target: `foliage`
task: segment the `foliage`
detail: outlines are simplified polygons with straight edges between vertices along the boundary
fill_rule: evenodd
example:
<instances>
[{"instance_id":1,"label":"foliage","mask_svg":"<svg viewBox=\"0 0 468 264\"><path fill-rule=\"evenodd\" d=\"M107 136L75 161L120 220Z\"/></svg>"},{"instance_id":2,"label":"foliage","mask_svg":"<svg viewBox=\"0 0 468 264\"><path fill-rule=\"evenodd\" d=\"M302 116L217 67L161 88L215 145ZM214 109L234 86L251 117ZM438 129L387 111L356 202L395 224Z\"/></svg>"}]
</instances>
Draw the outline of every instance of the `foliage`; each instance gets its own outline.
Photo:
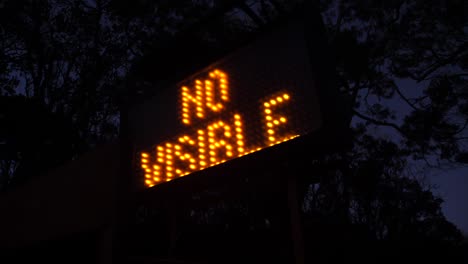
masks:
<instances>
[{"instance_id":1,"label":"foliage","mask_svg":"<svg viewBox=\"0 0 468 264\"><path fill-rule=\"evenodd\" d=\"M310 184L305 180L305 212L328 219L337 218L356 226L362 226L372 239L393 240L411 238L458 242L459 232L444 218L440 208L442 200L436 197L417 179L406 173L411 160L422 161L432 167L447 164L458 166L467 161L468 90L467 83L468 44L466 4L463 0L397 0L387 1L353 0L349 1L321 0L320 5L328 36L329 52L337 73L337 84L342 94L352 102L343 112L352 113L353 147L325 158L318 163L323 174L319 184ZM150 84L143 90L124 90L131 84L153 80L138 80L134 73L145 60L164 68L163 50L153 52L167 40L187 33L198 45L215 49L237 40L294 8L299 1L247 1L247 6L238 5L239 14L229 13L220 17L212 17L204 31L192 31L191 24L200 23L214 11L237 4L242 1L144 1L99 0L91 1L46 0L42 1L0 1L0 94L6 105L24 106L13 102L20 96L40 106L42 115L22 108L29 120L58 119L62 125L52 126L61 133L45 129L42 135L50 133L51 142L61 142L66 157L73 158L99 144L115 140L119 132L119 113L129 94L143 97L151 95ZM47 166L52 166L61 160L49 154L39 133L36 140L41 144L16 147L16 154L2 157L0 188L4 187L14 175L40 161L37 156L48 156L51 161ZM15 131L38 131L43 124L31 122L27 127L3 126L11 132L1 134L0 142L13 142ZM8 108L3 108L0 117L4 116ZM64 133L71 136L63 138Z\"/></svg>"}]
</instances>

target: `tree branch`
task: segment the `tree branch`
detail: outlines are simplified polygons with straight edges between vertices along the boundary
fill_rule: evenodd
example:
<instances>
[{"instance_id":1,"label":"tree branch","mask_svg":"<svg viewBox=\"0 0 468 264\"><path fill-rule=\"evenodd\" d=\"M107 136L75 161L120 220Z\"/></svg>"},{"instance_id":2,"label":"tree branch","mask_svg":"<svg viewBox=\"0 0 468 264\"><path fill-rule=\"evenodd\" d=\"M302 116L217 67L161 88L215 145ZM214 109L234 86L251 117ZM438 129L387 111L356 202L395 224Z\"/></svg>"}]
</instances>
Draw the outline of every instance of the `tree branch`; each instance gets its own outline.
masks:
<instances>
[{"instance_id":1,"label":"tree branch","mask_svg":"<svg viewBox=\"0 0 468 264\"><path fill-rule=\"evenodd\" d=\"M415 110L418 110L419 112L420 109L416 107L413 103L410 102L408 98L406 98L398 88L396 85L394 88L398 95L411 107Z\"/></svg>"},{"instance_id":2,"label":"tree branch","mask_svg":"<svg viewBox=\"0 0 468 264\"><path fill-rule=\"evenodd\" d=\"M401 135L406 136L403 130L397 125L396 124L384 121L380 121L364 115L360 113L355 110L352 110L355 115L362 119L377 125L385 126L393 128L398 131Z\"/></svg>"}]
</instances>

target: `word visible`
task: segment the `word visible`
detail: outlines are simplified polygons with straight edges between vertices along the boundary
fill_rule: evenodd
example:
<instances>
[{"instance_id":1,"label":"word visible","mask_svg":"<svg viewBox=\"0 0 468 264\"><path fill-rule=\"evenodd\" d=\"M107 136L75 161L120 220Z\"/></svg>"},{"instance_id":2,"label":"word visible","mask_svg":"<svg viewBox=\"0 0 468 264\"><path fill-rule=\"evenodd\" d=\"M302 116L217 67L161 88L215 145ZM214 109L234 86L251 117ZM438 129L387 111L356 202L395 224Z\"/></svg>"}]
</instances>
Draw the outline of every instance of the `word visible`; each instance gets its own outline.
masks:
<instances>
[{"instance_id":1,"label":"word visible","mask_svg":"<svg viewBox=\"0 0 468 264\"><path fill-rule=\"evenodd\" d=\"M190 134L181 135L177 139L157 145L151 154L147 152L140 152L141 169L145 172L145 185L149 187L201 170L291 139L298 136L284 131L279 132L288 122L288 117L280 111L291 102L291 96L287 93L278 94L263 100L259 108L261 113L264 132L262 136L263 140L255 141L255 147L246 146L246 142L250 142L254 140L246 140L246 135L253 134L245 129L242 114L234 112L226 118L220 119L217 114L226 110L226 104L229 100L229 90L228 75L217 69L208 73L208 78L204 80L195 79L193 89L186 86L181 86L181 119L183 124L187 126L194 126L194 119L203 119L210 118L202 126ZM209 111L213 115L208 115Z\"/></svg>"}]
</instances>

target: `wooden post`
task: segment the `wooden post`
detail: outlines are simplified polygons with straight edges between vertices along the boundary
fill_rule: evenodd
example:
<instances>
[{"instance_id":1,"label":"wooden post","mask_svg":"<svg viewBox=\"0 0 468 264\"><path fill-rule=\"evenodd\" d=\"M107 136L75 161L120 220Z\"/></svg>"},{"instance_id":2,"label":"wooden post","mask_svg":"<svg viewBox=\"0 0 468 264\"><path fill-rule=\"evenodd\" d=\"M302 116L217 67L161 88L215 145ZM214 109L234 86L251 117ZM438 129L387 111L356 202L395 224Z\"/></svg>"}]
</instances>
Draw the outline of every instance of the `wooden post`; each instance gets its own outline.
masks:
<instances>
[{"instance_id":1,"label":"wooden post","mask_svg":"<svg viewBox=\"0 0 468 264\"><path fill-rule=\"evenodd\" d=\"M288 204L290 216L291 232L293 244L293 253L295 260L295 264L304 264L305 262L304 250L303 231L300 212L300 203L297 190L297 174L295 173L293 174L289 174L287 180L287 188Z\"/></svg>"}]
</instances>

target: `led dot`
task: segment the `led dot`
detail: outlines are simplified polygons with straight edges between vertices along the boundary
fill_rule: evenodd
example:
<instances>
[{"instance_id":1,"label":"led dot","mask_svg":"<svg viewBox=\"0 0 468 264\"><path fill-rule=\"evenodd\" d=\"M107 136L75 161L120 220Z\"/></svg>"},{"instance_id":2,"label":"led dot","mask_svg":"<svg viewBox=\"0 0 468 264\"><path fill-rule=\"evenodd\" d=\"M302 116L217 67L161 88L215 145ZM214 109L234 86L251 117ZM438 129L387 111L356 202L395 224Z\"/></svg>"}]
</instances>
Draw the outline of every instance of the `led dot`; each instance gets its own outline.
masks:
<instances>
[{"instance_id":1,"label":"led dot","mask_svg":"<svg viewBox=\"0 0 468 264\"><path fill-rule=\"evenodd\" d=\"M196 166L192 164L189 166L191 169L196 169Z\"/></svg>"},{"instance_id":2,"label":"led dot","mask_svg":"<svg viewBox=\"0 0 468 264\"><path fill-rule=\"evenodd\" d=\"M271 141L275 141L275 138L270 136L269 139Z\"/></svg>"},{"instance_id":3,"label":"led dot","mask_svg":"<svg viewBox=\"0 0 468 264\"><path fill-rule=\"evenodd\" d=\"M171 159L172 158L171 155L167 155L166 157L167 159Z\"/></svg>"},{"instance_id":4,"label":"led dot","mask_svg":"<svg viewBox=\"0 0 468 264\"><path fill-rule=\"evenodd\" d=\"M156 177L154 177L153 180L157 182L161 181L160 180L160 178Z\"/></svg>"},{"instance_id":5,"label":"led dot","mask_svg":"<svg viewBox=\"0 0 468 264\"><path fill-rule=\"evenodd\" d=\"M217 141L214 145L217 147L220 147L220 143L218 142Z\"/></svg>"},{"instance_id":6,"label":"led dot","mask_svg":"<svg viewBox=\"0 0 468 264\"><path fill-rule=\"evenodd\" d=\"M276 101L273 99L271 100L270 101L271 105L276 105Z\"/></svg>"},{"instance_id":7,"label":"led dot","mask_svg":"<svg viewBox=\"0 0 468 264\"><path fill-rule=\"evenodd\" d=\"M242 146L244 145L243 141L239 141L241 140L237 141L237 145Z\"/></svg>"},{"instance_id":8,"label":"led dot","mask_svg":"<svg viewBox=\"0 0 468 264\"><path fill-rule=\"evenodd\" d=\"M269 127L273 127L273 124L270 122L268 122L267 125Z\"/></svg>"},{"instance_id":9,"label":"led dot","mask_svg":"<svg viewBox=\"0 0 468 264\"><path fill-rule=\"evenodd\" d=\"M184 143L185 142L184 138L180 137L182 138L177 139L180 141L178 142Z\"/></svg>"},{"instance_id":10,"label":"led dot","mask_svg":"<svg viewBox=\"0 0 468 264\"><path fill-rule=\"evenodd\" d=\"M167 175L168 177L172 177L174 175L170 172L168 172Z\"/></svg>"},{"instance_id":11,"label":"led dot","mask_svg":"<svg viewBox=\"0 0 468 264\"><path fill-rule=\"evenodd\" d=\"M279 97L278 97L275 99L279 102L282 102L283 100L283 98Z\"/></svg>"},{"instance_id":12,"label":"led dot","mask_svg":"<svg viewBox=\"0 0 468 264\"><path fill-rule=\"evenodd\" d=\"M154 171L153 174L156 175L160 175L160 172L158 171Z\"/></svg>"},{"instance_id":13,"label":"led dot","mask_svg":"<svg viewBox=\"0 0 468 264\"><path fill-rule=\"evenodd\" d=\"M264 105L266 107L270 107L270 104L267 102L265 102Z\"/></svg>"},{"instance_id":14,"label":"led dot","mask_svg":"<svg viewBox=\"0 0 468 264\"><path fill-rule=\"evenodd\" d=\"M209 145L210 150L211 149L215 149L215 145Z\"/></svg>"},{"instance_id":15,"label":"led dot","mask_svg":"<svg viewBox=\"0 0 468 264\"><path fill-rule=\"evenodd\" d=\"M181 152L177 151L175 151L175 155L180 156L181 154Z\"/></svg>"},{"instance_id":16,"label":"led dot","mask_svg":"<svg viewBox=\"0 0 468 264\"><path fill-rule=\"evenodd\" d=\"M235 121L235 125L238 126L242 125L241 124L241 122L239 121Z\"/></svg>"},{"instance_id":17,"label":"led dot","mask_svg":"<svg viewBox=\"0 0 468 264\"><path fill-rule=\"evenodd\" d=\"M240 153L244 152L244 148L238 148L238 150Z\"/></svg>"},{"instance_id":18,"label":"led dot","mask_svg":"<svg viewBox=\"0 0 468 264\"><path fill-rule=\"evenodd\" d=\"M239 139L242 139L244 137L240 134L238 134L235 136Z\"/></svg>"},{"instance_id":19,"label":"led dot","mask_svg":"<svg viewBox=\"0 0 468 264\"><path fill-rule=\"evenodd\" d=\"M153 168L157 170L161 169L160 168L160 166L156 165L154 165Z\"/></svg>"},{"instance_id":20,"label":"led dot","mask_svg":"<svg viewBox=\"0 0 468 264\"><path fill-rule=\"evenodd\" d=\"M214 151L210 151L209 153L212 157L213 155L214 157L215 153Z\"/></svg>"},{"instance_id":21,"label":"led dot","mask_svg":"<svg viewBox=\"0 0 468 264\"><path fill-rule=\"evenodd\" d=\"M212 162L216 162L216 160L213 156L212 158L210 158L211 163Z\"/></svg>"},{"instance_id":22,"label":"led dot","mask_svg":"<svg viewBox=\"0 0 468 264\"><path fill-rule=\"evenodd\" d=\"M146 153L141 153L141 155L143 158L147 158L150 156Z\"/></svg>"},{"instance_id":23,"label":"led dot","mask_svg":"<svg viewBox=\"0 0 468 264\"><path fill-rule=\"evenodd\" d=\"M272 117L270 116L266 116L266 120L271 121L272 119Z\"/></svg>"},{"instance_id":24,"label":"led dot","mask_svg":"<svg viewBox=\"0 0 468 264\"><path fill-rule=\"evenodd\" d=\"M187 119L183 119L183 123L188 124L189 124L189 121Z\"/></svg>"},{"instance_id":25,"label":"led dot","mask_svg":"<svg viewBox=\"0 0 468 264\"><path fill-rule=\"evenodd\" d=\"M146 172L151 173L151 169L147 169L149 168L145 169Z\"/></svg>"},{"instance_id":26,"label":"led dot","mask_svg":"<svg viewBox=\"0 0 468 264\"><path fill-rule=\"evenodd\" d=\"M163 159L159 158L156 160L161 163L163 162Z\"/></svg>"},{"instance_id":27,"label":"led dot","mask_svg":"<svg viewBox=\"0 0 468 264\"><path fill-rule=\"evenodd\" d=\"M270 134L274 134L274 131L271 129L270 128L267 132Z\"/></svg>"},{"instance_id":28,"label":"led dot","mask_svg":"<svg viewBox=\"0 0 468 264\"><path fill-rule=\"evenodd\" d=\"M202 161L200 163L201 166L206 166L206 162Z\"/></svg>"},{"instance_id":29,"label":"led dot","mask_svg":"<svg viewBox=\"0 0 468 264\"><path fill-rule=\"evenodd\" d=\"M238 132L242 132L242 129L240 128L236 128L237 133Z\"/></svg>"},{"instance_id":30,"label":"led dot","mask_svg":"<svg viewBox=\"0 0 468 264\"><path fill-rule=\"evenodd\" d=\"M185 154L184 157L188 159L190 158L190 154Z\"/></svg>"},{"instance_id":31,"label":"led dot","mask_svg":"<svg viewBox=\"0 0 468 264\"><path fill-rule=\"evenodd\" d=\"M284 94L283 97L286 101L287 100L290 98L288 94Z\"/></svg>"},{"instance_id":32,"label":"led dot","mask_svg":"<svg viewBox=\"0 0 468 264\"><path fill-rule=\"evenodd\" d=\"M152 181L150 180L145 180L145 183L148 184L152 184Z\"/></svg>"},{"instance_id":33,"label":"led dot","mask_svg":"<svg viewBox=\"0 0 468 264\"><path fill-rule=\"evenodd\" d=\"M276 126L277 124L278 126L279 122L278 120L274 120L273 122Z\"/></svg>"},{"instance_id":34,"label":"led dot","mask_svg":"<svg viewBox=\"0 0 468 264\"><path fill-rule=\"evenodd\" d=\"M142 167L144 169L148 168L147 167L147 165L146 164L142 164L141 168Z\"/></svg>"},{"instance_id":35,"label":"led dot","mask_svg":"<svg viewBox=\"0 0 468 264\"><path fill-rule=\"evenodd\" d=\"M238 114L234 115L235 120L236 119L240 119L240 115L236 115Z\"/></svg>"},{"instance_id":36,"label":"led dot","mask_svg":"<svg viewBox=\"0 0 468 264\"><path fill-rule=\"evenodd\" d=\"M203 117L203 114L199 113L197 113L197 116L201 118Z\"/></svg>"},{"instance_id":37,"label":"led dot","mask_svg":"<svg viewBox=\"0 0 468 264\"><path fill-rule=\"evenodd\" d=\"M269 109L265 109L265 113L268 114L272 113L271 112L271 110Z\"/></svg>"},{"instance_id":38,"label":"led dot","mask_svg":"<svg viewBox=\"0 0 468 264\"><path fill-rule=\"evenodd\" d=\"M225 154L227 154L228 157L229 155L229 157L233 155L231 151L229 151Z\"/></svg>"},{"instance_id":39,"label":"led dot","mask_svg":"<svg viewBox=\"0 0 468 264\"><path fill-rule=\"evenodd\" d=\"M198 156L201 158L199 159L205 159L205 156L203 155Z\"/></svg>"},{"instance_id":40,"label":"led dot","mask_svg":"<svg viewBox=\"0 0 468 264\"><path fill-rule=\"evenodd\" d=\"M282 117L281 116L280 121L284 123L285 121L286 123L286 118Z\"/></svg>"},{"instance_id":41,"label":"led dot","mask_svg":"<svg viewBox=\"0 0 468 264\"><path fill-rule=\"evenodd\" d=\"M190 160L191 163L196 163L196 160L192 158Z\"/></svg>"},{"instance_id":42,"label":"led dot","mask_svg":"<svg viewBox=\"0 0 468 264\"><path fill-rule=\"evenodd\" d=\"M190 117L189 116L189 114L185 113L183 113L182 116L186 118Z\"/></svg>"},{"instance_id":43,"label":"led dot","mask_svg":"<svg viewBox=\"0 0 468 264\"><path fill-rule=\"evenodd\" d=\"M201 84L203 83L199 80L195 80L196 84Z\"/></svg>"},{"instance_id":44,"label":"led dot","mask_svg":"<svg viewBox=\"0 0 468 264\"><path fill-rule=\"evenodd\" d=\"M149 174L145 174L146 179L147 178L151 178L151 175Z\"/></svg>"},{"instance_id":45,"label":"led dot","mask_svg":"<svg viewBox=\"0 0 468 264\"><path fill-rule=\"evenodd\" d=\"M168 166L166 168L168 171L172 171L174 169L170 166ZM168 172L168 174L169 174L169 173Z\"/></svg>"},{"instance_id":46,"label":"led dot","mask_svg":"<svg viewBox=\"0 0 468 264\"><path fill-rule=\"evenodd\" d=\"M231 150L232 148L232 146L230 145L226 145L226 149Z\"/></svg>"},{"instance_id":47,"label":"led dot","mask_svg":"<svg viewBox=\"0 0 468 264\"><path fill-rule=\"evenodd\" d=\"M190 140L189 143L190 145L194 145L196 143L192 140Z\"/></svg>"},{"instance_id":48,"label":"led dot","mask_svg":"<svg viewBox=\"0 0 468 264\"><path fill-rule=\"evenodd\" d=\"M157 150L162 151L163 151L163 147L159 146L158 145Z\"/></svg>"},{"instance_id":49,"label":"led dot","mask_svg":"<svg viewBox=\"0 0 468 264\"><path fill-rule=\"evenodd\" d=\"M226 132L223 134L227 137L231 137L231 133L230 132Z\"/></svg>"}]
</instances>

